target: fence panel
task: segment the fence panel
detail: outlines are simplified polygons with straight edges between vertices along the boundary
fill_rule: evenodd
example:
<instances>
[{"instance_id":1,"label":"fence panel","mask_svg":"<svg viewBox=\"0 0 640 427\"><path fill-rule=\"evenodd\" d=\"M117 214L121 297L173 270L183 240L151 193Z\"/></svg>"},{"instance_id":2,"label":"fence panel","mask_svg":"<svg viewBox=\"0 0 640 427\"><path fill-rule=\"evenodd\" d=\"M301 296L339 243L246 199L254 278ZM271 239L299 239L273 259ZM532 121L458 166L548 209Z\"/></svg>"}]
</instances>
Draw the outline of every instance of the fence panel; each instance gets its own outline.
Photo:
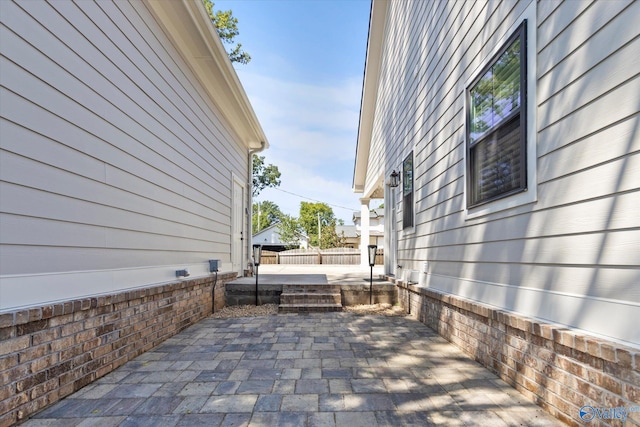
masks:
<instances>
[{"instance_id":1,"label":"fence panel","mask_svg":"<svg viewBox=\"0 0 640 427\"><path fill-rule=\"evenodd\" d=\"M279 253L279 264L320 264L320 254L317 250L313 249L294 249L285 251Z\"/></svg>"},{"instance_id":2,"label":"fence panel","mask_svg":"<svg viewBox=\"0 0 640 427\"><path fill-rule=\"evenodd\" d=\"M321 250L322 264L356 265L360 263L360 253L359 249L351 248L332 248L328 249Z\"/></svg>"},{"instance_id":3,"label":"fence panel","mask_svg":"<svg viewBox=\"0 0 640 427\"><path fill-rule=\"evenodd\" d=\"M379 249L376 251L375 264L376 265L384 265L384 249Z\"/></svg>"},{"instance_id":4,"label":"fence panel","mask_svg":"<svg viewBox=\"0 0 640 427\"><path fill-rule=\"evenodd\" d=\"M261 264L277 264L279 263L278 258L278 252L270 251L263 250L261 256Z\"/></svg>"},{"instance_id":5,"label":"fence panel","mask_svg":"<svg viewBox=\"0 0 640 427\"><path fill-rule=\"evenodd\" d=\"M318 251L317 249L294 249L281 252L263 251L261 264L296 264L300 265L309 264L360 265L360 250L355 248L331 248ZM384 261L384 249L378 249L376 253L375 265L383 265Z\"/></svg>"}]
</instances>

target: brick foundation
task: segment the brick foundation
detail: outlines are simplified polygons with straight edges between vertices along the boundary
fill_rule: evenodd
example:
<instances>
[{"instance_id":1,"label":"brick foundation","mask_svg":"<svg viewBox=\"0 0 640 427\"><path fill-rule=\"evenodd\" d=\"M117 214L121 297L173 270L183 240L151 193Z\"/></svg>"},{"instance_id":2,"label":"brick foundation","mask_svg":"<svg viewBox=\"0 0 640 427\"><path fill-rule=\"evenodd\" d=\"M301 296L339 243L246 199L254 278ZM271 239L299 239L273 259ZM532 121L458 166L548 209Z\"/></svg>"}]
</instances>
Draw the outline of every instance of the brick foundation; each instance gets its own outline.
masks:
<instances>
[{"instance_id":1,"label":"brick foundation","mask_svg":"<svg viewBox=\"0 0 640 427\"><path fill-rule=\"evenodd\" d=\"M101 377L207 316L211 313L213 276L72 301L0 314L0 427L16 424ZM215 289L215 310L225 307L225 284L236 277L235 273L219 275Z\"/></svg>"},{"instance_id":2,"label":"brick foundation","mask_svg":"<svg viewBox=\"0 0 640 427\"><path fill-rule=\"evenodd\" d=\"M407 312L437 332L519 391L529 400L536 403L552 415L570 425L585 425L579 414L580 408L587 405L597 408L631 407L640 406L640 350L597 338L587 336L559 326L544 323L504 311L493 309L478 303L452 295L411 285L398 281L399 300ZM629 414L625 426L640 426L640 412ZM624 425L618 420L602 420L595 418L589 425Z\"/></svg>"}]
</instances>

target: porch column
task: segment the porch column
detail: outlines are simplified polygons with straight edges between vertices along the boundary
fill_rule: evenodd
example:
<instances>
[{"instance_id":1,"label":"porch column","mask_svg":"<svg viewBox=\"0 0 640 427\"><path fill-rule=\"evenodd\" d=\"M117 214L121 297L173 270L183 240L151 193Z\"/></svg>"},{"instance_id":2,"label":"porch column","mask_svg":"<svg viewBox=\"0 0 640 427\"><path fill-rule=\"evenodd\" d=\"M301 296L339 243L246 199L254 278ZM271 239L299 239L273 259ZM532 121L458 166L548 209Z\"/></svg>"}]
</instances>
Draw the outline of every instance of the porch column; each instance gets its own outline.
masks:
<instances>
[{"instance_id":1,"label":"porch column","mask_svg":"<svg viewBox=\"0 0 640 427\"><path fill-rule=\"evenodd\" d=\"M361 229L360 238L361 266L365 267L369 267L368 254L368 247L370 239L370 228L369 205L370 199L366 198L360 199L361 205Z\"/></svg>"}]
</instances>

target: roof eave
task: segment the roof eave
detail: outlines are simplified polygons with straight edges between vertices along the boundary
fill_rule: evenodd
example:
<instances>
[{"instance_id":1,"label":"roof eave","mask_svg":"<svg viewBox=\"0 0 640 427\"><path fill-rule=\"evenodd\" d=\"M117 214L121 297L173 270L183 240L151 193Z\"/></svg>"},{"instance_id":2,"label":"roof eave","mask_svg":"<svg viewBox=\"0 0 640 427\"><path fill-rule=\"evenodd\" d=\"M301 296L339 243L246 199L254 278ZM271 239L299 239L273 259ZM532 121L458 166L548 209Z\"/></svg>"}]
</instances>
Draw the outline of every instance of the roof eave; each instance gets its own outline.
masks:
<instances>
[{"instance_id":1,"label":"roof eave","mask_svg":"<svg viewBox=\"0 0 640 427\"><path fill-rule=\"evenodd\" d=\"M216 106L243 143L249 149L269 148L267 139L221 41L203 5L201 0L179 0L169 1L145 0L146 5L192 70L206 91L210 101Z\"/></svg>"},{"instance_id":2,"label":"roof eave","mask_svg":"<svg viewBox=\"0 0 640 427\"><path fill-rule=\"evenodd\" d=\"M363 193L365 189L370 148L377 93L386 19L388 0L372 0L367 47L359 123L353 181L353 192L358 193Z\"/></svg>"}]
</instances>

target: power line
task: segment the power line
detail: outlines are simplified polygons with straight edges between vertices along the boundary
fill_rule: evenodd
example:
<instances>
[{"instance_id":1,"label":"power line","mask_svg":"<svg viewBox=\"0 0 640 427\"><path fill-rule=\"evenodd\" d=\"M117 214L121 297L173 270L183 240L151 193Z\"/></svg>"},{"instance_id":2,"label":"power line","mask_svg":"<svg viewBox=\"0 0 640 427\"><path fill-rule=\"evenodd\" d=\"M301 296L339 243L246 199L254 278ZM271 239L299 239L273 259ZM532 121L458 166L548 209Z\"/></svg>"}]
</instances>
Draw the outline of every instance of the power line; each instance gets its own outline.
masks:
<instances>
[{"instance_id":1,"label":"power line","mask_svg":"<svg viewBox=\"0 0 640 427\"><path fill-rule=\"evenodd\" d=\"M271 189L279 191L305 199L319 203L323 203L328 205L332 207L348 210L352 212L357 211L357 209L351 208L329 203L314 199L304 196L285 190L275 187L271 188Z\"/></svg>"}]
</instances>

